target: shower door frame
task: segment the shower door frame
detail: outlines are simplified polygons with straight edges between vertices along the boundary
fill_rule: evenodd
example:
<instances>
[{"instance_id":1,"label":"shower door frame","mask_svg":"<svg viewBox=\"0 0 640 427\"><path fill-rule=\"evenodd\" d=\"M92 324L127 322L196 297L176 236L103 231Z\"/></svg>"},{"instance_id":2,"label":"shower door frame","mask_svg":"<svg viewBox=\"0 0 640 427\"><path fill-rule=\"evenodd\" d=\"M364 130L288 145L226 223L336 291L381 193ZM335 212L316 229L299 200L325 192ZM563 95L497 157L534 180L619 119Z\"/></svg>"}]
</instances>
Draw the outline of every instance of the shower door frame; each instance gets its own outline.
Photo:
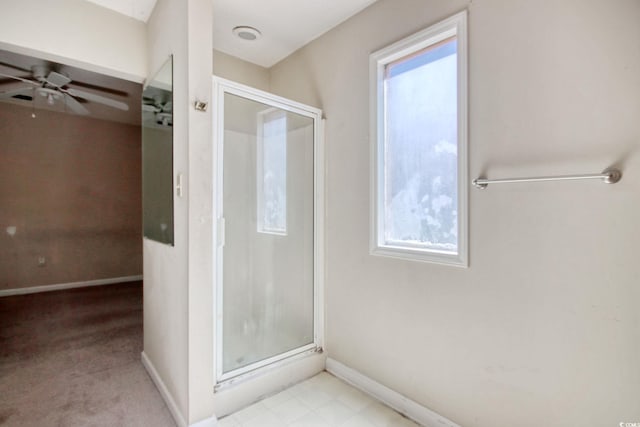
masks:
<instances>
[{"instance_id":1,"label":"shower door frame","mask_svg":"<svg viewBox=\"0 0 640 427\"><path fill-rule=\"evenodd\" d=\"M213 75L212 115L213 119L213 187L215 192L213 200L214 224L213 230L214 274L213 292L214 332L215 378L216 390L260 374L266 370L283 366L289 362L322 351L324 328L324 173L324 120L320 109L297 102ZM224 168L224 98L227 93L313 119L313 184L314 188L313 201L313 296L313 331L314 339L311 343L228 372L223 372L223 274L224 228L223 184Z\"/></svg>"}]
</instances>

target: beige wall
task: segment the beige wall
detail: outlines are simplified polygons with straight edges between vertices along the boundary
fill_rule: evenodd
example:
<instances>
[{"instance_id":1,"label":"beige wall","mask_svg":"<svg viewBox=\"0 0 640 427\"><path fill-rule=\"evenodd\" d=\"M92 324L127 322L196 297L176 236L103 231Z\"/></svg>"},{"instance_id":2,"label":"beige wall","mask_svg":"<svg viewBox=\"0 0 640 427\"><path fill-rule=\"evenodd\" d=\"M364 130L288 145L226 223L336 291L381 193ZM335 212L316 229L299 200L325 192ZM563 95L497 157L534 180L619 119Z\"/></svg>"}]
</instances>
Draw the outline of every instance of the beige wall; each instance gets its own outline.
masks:
<instances>
[{"instance_id":1,"label":"beige wall","mask_svg":"<svg viewBox=\"0 0 640 427\"><path fill-rule=\"evenodd\" d=\"M269 81L270 77L269 70L260 66L243 60L219 51L213 50L213 74L217 76L256 88L267 91L269 90Z\"/></svg>"},{"instance_id":2,"label":"beige wall","mask_svg":"<svg viewBox=\"0 0 640 427\"><path fill-rule=\"evenodd\" d=\"M203 420L207 420L202 426L213 424L213 342L212 283L213 267L212 244L212 191L211 114L197 111L192 107L195 100L211 102L212 49L211 42L212 7L210 0L158 0L147 27L149 69L153 75L172 53L174 59L173 76L174 103L173 178L176 185L178 173L183 176L183 196L174 198L174 246L168 246L147 239L143 240L144 262L144 352L147 362L153 366L170 402L170 409L181 427Z\"/></svg>"},{"instance_id":3,"label":"beige wall","mask_svg":"<svg viewBox=\"0 0 640 427\"><path fill-rule=\"evenodd\" d=\"M142 83L147 73L145 24L141 22L84 0L0 0L0 48L78 67L84 69Z\"/></svg>"},{"instance_id":4,"label":"beige wall","mask_svg":"<svg viewBox=\"0 0 640 427\"><path fill-rule=\"evenodd\" d=\"M323 108L327 119L327 319L326 346L329 356L466 427L617 426L621 421L640 421L639 311L640 245L640 160L636 152L640 141L640 4L637 0L541 1L473 0L469 1L382 0L275 66L271 71L271 90L280 95ZM495 186L483 191L470 189L470 267L466 269L369 256L369 155L368 54L467 7L469 11L470 79L470 178L486 173L490 178L547 174L594 173L614 163L622 167L626 176L615 187L589 181Z\"/></svg>"},{"instance_id":5,"label":"beige wall","mask_svg":"<svg viewBox=\"0 0 640 427\"><path fill-rule=\"evenodd\" d=\"M192 106L195 100L210 102L212 66L212 5L210 0L159 0L147 24L123 16L83 0L0 0L0 48L59 62L139 82L158 70L170 54L174 54L174 185L178 174L183 176L184 196L175 198L175 246L171 247L143 239L144 303L144 349L147 361L151 363L171 403L170 408L181 426L208 419L203 425L213 425L213 393L212 256L212 195L211 114L194 111Z\"/></svg>"},{"instance_id":6,"label":"beige wall","mask_svg":"<svg viewBox=\"0 0 640 427\"><path fill-rule=\"evenodd\" d=\"M141 160L140 127L36 109L36 118L32 118L30 108L2 103L0 107L0 236L0 290L138 275L142 274L141 217ZM44 257L45 265L39 266L39 257ZM15 234L10 236L11 227L15 227Z\"/></svg>"},{"instance_id":7,"label":"beige wall","mask_svg":"<svg viewBox=\"0 0 640 427\"><path fill-rule=\"evenodd\" d=\"M214 267L213 244L213 188L212 116L210 108L206 113L193 109L193 101L198 100L209 102L212 109L212 61L213 48L212 44L213 6L211 0L187 0L188 22L187 26L188 48L188 99L185 106L188 111L189 147L189 174L187 178L189 205L189 292L189 413L188 422L192 424L204 419L211 425L211 421L215 422L213 395L214 380L213 317L213 281Z\"/></svg>"},{"instance_id":8,"label":"beige wall","mask_svg":"<svg viewBox=\"0 0 640 427\"><path fill-rule=\"evenodd\" d=\"M179 426L187 422L188 410L188 273L187 202L185 197L174 197L174 247L147 239L143 239L144 303L144 353L154 367L173 401L172 414L183 419ZM173 155L173 182L176 183L176 173L188 174L188 155L187 90L187 12L186 5L179 1L159 0L147 24L149 75L154 75L162 66L170 55L174 54L173 79L174 98Z\"/></svg>"}]
</instances>

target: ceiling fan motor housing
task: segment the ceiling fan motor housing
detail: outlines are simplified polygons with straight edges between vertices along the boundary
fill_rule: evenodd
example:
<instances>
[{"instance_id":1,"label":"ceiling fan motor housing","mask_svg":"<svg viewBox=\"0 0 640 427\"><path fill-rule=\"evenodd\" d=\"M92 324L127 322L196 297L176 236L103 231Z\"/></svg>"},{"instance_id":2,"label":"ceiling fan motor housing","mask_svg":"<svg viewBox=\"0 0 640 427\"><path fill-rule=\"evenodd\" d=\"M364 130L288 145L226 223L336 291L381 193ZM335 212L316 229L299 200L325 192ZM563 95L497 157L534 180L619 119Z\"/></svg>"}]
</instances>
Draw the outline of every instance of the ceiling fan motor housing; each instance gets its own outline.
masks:
<instances>
[{"instance_id":1,"label":"ceiling fan motor housing","mask_svg":"<svg viewBox=\"0 0 640 427\"><path fill-rule=\"evenodd\" d=\"M31 67L33 78L47 87L61 88L66 85L72 81L67 75L56 71L51 70L51 67L44 65L35 65Z\"/></svg>"},{"instance_id":2,"label":"ceiling fan motor housing","mask_svg":"<svg viewBox=\"0 0 640 427\"><path fill-rule=\"evenodd\" d=\"M46 66L42 65L33 65L31 69L34 78L39 81L41 82L46 80L46 77L48 73L48 70Z\"/></svg>"}]
</instances>

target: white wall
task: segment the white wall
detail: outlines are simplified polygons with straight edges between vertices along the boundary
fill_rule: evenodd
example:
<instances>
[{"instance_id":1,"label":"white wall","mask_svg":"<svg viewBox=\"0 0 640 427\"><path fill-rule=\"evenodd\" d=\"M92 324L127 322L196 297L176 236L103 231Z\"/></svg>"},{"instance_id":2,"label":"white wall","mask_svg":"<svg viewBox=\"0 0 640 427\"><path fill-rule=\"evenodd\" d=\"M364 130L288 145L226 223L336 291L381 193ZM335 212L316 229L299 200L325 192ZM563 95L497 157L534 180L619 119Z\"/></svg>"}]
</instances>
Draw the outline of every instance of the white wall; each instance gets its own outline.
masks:
<instances>
[{"instance_id":1,"label":"white wall","mask_svg":"<svg viewBox=\"0 0 640 427\"><path fill-rule=\"evenodd\" d=\"M149 70L158 70L169 55L173 53L174 75L174 184L179 173L183 175L184 195L174 199L174 224L175 246L168 246L144 240L144 352L175 404L176 417L181 425L191 424L213 416L213 379L212 246L211 232L212 222L212 198L211 114L194 111L193 104L195 100L211 101L211 23L212 13L210 0L159 0L148 24Z\"/></svg>"},{"instance_id":2,"label":"white wall","mask_svg":"<svg viewBox=\"0 0 640 427\"><path fill-rule=\"evenodd\" d=\"M133 81L142 82L147 74L145 23L125 16L83 0L0 0L0 48L57 62L63 63Z\"/></svg>"},{"instance_id":3,"label":"white wall","mask_svg":"<svg viewBox=\"0 0 640 427\"><path fill-rule=\"evenodd\" d=\"M327 119L327 319L326 346L329 356L466 427L611 426L640 420L638 389L640 382L639 289L640 265L636 259L640 249L640 160L636 152L640 141L640 3L636 0L501 1L382 0L275 66L271 71L271 91L324 109ZM470 189L470 267L465 269L369 256L369 161L368 54L465 8L469 7L470 39L470 178L484 174L497 177L598 172L608 165L619 164L626 176L613 187L591 181L493 186L483 191Z\"/></svg>"}]
</instances>

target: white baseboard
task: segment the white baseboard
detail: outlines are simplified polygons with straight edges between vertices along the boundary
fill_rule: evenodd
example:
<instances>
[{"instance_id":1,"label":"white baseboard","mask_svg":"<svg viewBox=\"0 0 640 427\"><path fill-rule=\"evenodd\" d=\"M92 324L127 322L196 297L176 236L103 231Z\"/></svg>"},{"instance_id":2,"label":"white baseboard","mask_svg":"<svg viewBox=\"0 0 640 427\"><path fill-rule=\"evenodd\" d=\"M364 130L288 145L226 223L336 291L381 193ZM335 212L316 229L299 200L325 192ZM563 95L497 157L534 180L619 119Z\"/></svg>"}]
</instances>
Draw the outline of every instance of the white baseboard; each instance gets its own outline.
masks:
<instances>
[{"instance_id":1,"label":"white baseboard","mask_svg":"<svg viewBox=\"0 0 640 427\"><path fill-rule=\"evenodd\" d=\"M426 427L460 427L459 425L379 383L369 378L357 371L348 367L333 359L328 358L326 362L326 370L337 377L347 382L411 419Z\"/></svg>"},{"instance_id":2,"label":"white baseboard","mask_svg":"<svg viewBox=\"0 0 640 427\"><path fill-rule=\"evenodd\" d=\"M141 361L160 393L174 419L179 427L213 427L217 425L217 418L214 416L189 425L186 422L171 394L160 377L154 366L144 351L141 354Z\"/></svg>"},{"instance_id":3,"label":"white baseboard","mask_svg":"<svg viewBox=\"0 0 640 427\"><path fill-rule=\"evenodd\" d=\"M143 280L143 275L136 275L134 276L129 276L113 278L67 283L47 285L38 286L23 288L19 288L3 290L0 290L0 297L45 292L62 290L85 287L105 285Z\"/></svg>"},{"instance_id":4,"label":"white baseboard","mask_svg":"<svg viewBox=\"0 0 640 427\"><path fill-rule=\"evenodd\" d=\"M144 351L141 354L141 361L159 391L178 426L179 427L187 427L187 424L171 394L160 377L157 371L150 360L147 356Z\"/></svg>"}]
</instances>

